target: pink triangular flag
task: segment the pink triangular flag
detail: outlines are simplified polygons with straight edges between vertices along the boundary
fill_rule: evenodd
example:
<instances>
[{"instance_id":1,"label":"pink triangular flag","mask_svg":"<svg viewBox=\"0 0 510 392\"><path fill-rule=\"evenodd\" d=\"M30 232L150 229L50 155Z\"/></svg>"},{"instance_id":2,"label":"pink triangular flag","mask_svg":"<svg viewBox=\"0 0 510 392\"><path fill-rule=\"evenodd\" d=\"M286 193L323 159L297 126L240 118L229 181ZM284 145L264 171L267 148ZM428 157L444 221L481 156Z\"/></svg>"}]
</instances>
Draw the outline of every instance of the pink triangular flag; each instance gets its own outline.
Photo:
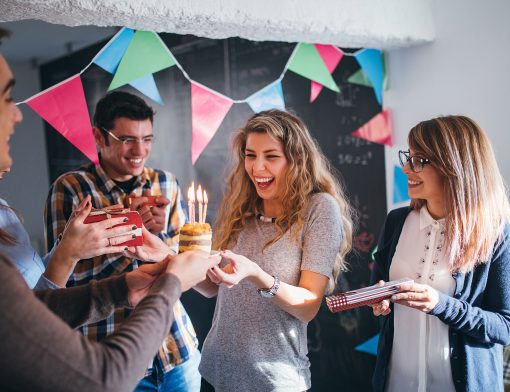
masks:
<instances>
[{"instance_id":1,"label":"pink triangular flag","mask_svg":"<svg viewBox=\"0 0 510 392\"><path fill-rule=\"evenodd\" d=\"M192 82L191 87L192 113L192 164L194 164L215 134L233 103L230 99L196 84Z\"/></svg>"},{"instance_id":2,"label":"pink triangular flag","mask_svg":"<svg viewBox=\"0 0 510 392\"><path fill-rule=\"evenodd\" d=\"M93 162L98 165L98 157L95 142L80 75L78 74L28 99L26 103L54 128Z\"/></svg>"},{"instance_id":3,"label":"pink triangular flag","mask_svg":"<svg viewBox=\"0 0 510 392\"><path fill-rule=\"evenodd\" d=\"M391 118L391 112L388 108L378 114L366 123L356 131L352 133L352 135L375 143L393 146L393 134Z\"/></svg>"},{"instance_id":4,"label":"pink triangular flag","mask_svg":"<svg viewBox=\"0 0 510 392\"><path fill-rule=\"evenodd\" d=\"M338 48L332 45L314 44L317 50L325 64L329 72L332 73L339 63L343 56L343 52ZM323 85L314 81L311 81L311 89L310 102L313 102L318 96L323 89Z\"/></svg>"}]
</instances>

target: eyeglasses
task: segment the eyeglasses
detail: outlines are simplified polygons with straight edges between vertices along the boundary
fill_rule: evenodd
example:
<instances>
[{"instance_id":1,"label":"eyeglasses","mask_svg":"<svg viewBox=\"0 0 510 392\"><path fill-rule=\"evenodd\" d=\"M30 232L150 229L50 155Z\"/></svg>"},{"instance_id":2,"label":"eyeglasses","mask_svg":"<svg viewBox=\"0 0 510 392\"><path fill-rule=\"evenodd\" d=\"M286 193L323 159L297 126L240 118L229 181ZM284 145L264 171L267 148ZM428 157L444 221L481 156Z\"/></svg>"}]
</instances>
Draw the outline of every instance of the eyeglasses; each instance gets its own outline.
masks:
<instances>
[{"instance_id":1,"label":"eyeglasses","mask_svg":"<svg viewBox=\"0 0 510 392\"><path fill-rule=\"evenodd\" d=\"M111 132L106 129L102 127L101 128L102 130L112 137L112 138L126 146L130 146L130 147L134 146L138 143L140 143L146 146L150 145L152 144L154 140L154 136L153 135L147 136L141 139L136 138L132 137L118 137Z\"/></svg>"},{"instance_id":2,"label":"eyeglasses","mask_svg":"<svg viewBox=\"0 0 510 392\"><path fill-rule=\"evenodd\" d=\"M409 162L411 170L416 173L420 172L423 170L424 166L431 163L429 159L419 157L410 155L410 151L404 151L400 150L399 153L399 160L402 167L403 167Z\"/></svg>"}]
</instances>

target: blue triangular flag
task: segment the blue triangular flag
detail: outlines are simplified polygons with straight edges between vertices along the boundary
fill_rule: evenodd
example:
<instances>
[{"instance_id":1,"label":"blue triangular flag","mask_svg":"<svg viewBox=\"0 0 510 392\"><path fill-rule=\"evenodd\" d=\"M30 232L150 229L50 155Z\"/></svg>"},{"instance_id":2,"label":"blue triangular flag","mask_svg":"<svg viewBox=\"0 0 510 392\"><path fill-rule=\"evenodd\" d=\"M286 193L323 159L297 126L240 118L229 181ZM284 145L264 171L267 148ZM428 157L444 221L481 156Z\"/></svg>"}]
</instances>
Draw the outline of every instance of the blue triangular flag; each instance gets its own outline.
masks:
<instances>
[{"instance_id":1,"label":"blue triangular flag","mask_svg":"<svg viewBox=\"0 0 510 392\"><path fill-rule=\"evenodd\" d=\"M128 84L130 85L142 93L161 105L164 104L157 87L154 78L152 74L148 74L136 80L135 80Z\"/></svg>"},{"instance_id":2,"label":"blue triangular flag","mask_svg":"<svg viewBox=\"0 0 510 392\"><path fill-rule=\"evenodd\" d=\"M274 82L255 93L246 99L247 103L255 113L271 109L276 109L285 110L285 105L282 88L280 79L279 81Z\"/></svg>"},{"instance_id":3,"label":"blue triangular flag","mask_svg":"<svg viewBox=\"0 0 510 392\"><path fill-rule=\"evenodd\" d=\"M108 72L114 74L134 35L134 31L132 29L123 27L100 52L94 59L93 62Z\"/></svg>"},{"instance_id":4,"label":"blue triangular flag","mask_svg":"<svg viewBox=\"0 0 510 392\"><path fill-rule=\"evenodd\" d=\"M359 53L355 55L356 59L373 86L377 101L382 105L382 94L384 78L384 75L382 59L382 55L380 50L372 49L364 49Z\"/></svg>"},{"instance_id":5,"label":"blue triangular flag","mask_svg":"<svg viewBox=\"0 0 510 392\"><path fill-rule=\"evenodd\" d=\"M408 193L408 184L407 186L408 181L407 177L400 166L394 165L394 176L393 199L393 203L397 203L404 202L410 200Z\"/></svg>"},{"instance_id":6,"label":"blue triangular flag","mask_svg":"<svg viewBox=\"0 0 510 392\"><path fill-rule=\"evenodd\" d=\"M377 348L379 339L379 335L375 335L375 336L371 338L363 343L355 347L355 350L361 351L376 356L377 354Z\"/></svg>"}]
</instances>

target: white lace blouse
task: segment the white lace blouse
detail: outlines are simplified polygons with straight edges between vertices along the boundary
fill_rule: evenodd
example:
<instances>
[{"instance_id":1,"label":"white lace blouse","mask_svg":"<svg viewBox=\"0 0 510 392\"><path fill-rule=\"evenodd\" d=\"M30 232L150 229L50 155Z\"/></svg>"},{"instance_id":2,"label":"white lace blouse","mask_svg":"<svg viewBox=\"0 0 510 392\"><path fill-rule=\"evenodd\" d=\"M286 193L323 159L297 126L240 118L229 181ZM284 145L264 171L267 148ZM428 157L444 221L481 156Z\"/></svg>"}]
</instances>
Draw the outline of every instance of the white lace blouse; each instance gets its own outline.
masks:
<instances>
[{"instance_id":1,"label":"white lace blouse","mask_svg":"<svg viewBox=\"0 0 510 392\"><path fill-rule=\"evenodd\" d=\"M395 391L446 392L455 390L451 374L448 327L437 318L415 309L395 304L394 309L394 336L389 371L387 391ZM444 220L434 221L425 206L418 211L412 211L406 219L390 268L390 279L394 280L406 277L414 279L418 283L426 284L445 294L453 295L455 282L450 272L445 250L444 237L445 230Z\"/></svg>"}]
</instances>

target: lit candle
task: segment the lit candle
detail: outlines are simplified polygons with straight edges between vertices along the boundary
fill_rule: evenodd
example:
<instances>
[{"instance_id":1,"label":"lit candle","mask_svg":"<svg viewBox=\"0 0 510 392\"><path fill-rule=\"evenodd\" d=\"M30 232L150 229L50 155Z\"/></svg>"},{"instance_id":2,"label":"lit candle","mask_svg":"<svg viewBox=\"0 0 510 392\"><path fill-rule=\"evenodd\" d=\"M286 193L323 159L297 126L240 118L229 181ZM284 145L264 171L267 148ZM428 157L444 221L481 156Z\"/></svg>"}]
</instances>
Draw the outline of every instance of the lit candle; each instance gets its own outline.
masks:
<instances>
[{"instance_id":1,"label":"lit candle","mask_svg":"<svg viewBox=\"0 0 510 392\"><path fill-rule=\"evenodd\" d=\"M190 217L190 223L193 224L195 223L195 195L194 182L192 182L192 184L188 192L188 200L190 212L189 211Z\"/></svg>"},{"instance_id":2,"label":"lit candle","mask_svg":"<svg viewBox=\"0 0 510 392\"><path fill-rule=\"evenodd\" d=\"M207 209L208 199L206 191L204 189L203 194L204 205L203 216L203 223L206 223L206 217Z\"/></svg>"},{"instance_id":3,"label":"lit candle","mask_svg":"<svg viewBox=\"0 0 510 392\"><path fill-rule=\"evenodd\" d=\"M199 208L198 217L198 223L203 223L202 217L203 209L203 205L202 203L203 199L202 194L202 190L201 185L198 185L198 187L196 193L198 204L198 210Z\"/></svg>"}]
</instances>

